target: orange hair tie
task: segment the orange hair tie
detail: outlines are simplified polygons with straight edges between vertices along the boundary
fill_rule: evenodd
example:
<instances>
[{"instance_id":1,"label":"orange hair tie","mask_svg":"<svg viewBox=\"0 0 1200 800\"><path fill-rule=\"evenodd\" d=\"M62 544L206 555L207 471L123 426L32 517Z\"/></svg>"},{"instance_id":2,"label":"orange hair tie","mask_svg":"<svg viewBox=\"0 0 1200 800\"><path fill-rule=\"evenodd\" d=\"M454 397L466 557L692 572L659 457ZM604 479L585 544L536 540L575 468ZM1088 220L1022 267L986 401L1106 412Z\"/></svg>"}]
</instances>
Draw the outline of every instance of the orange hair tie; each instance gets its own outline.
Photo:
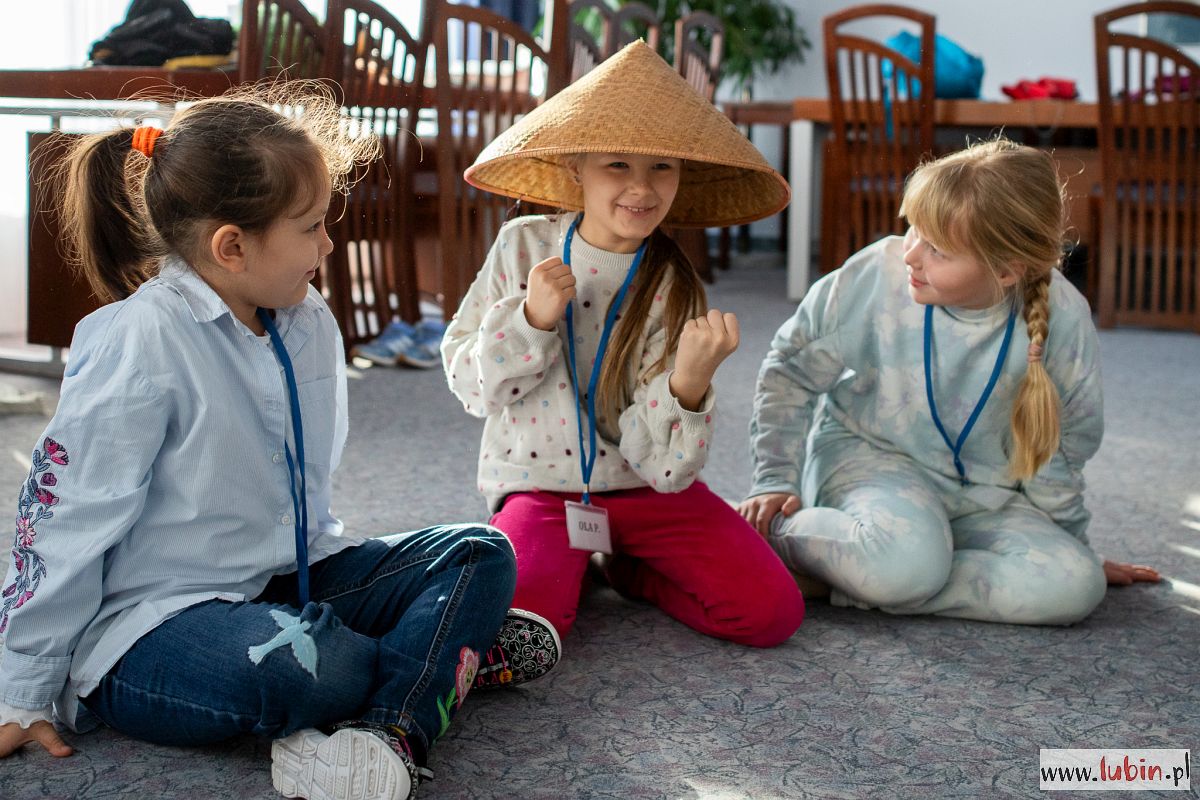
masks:
<instances>
[{"instance_id":1,"label":"orange hair tie","mask_svg":"<svg viewBox=\"0 0 1200 800\"><path fill-rule=\"evenodd\" d=\"M132 148L142 153L148 158L152 157L157 138L164 132L160 129L149 126L139 126L133 131Z\"/></svg>"}]
</instances>

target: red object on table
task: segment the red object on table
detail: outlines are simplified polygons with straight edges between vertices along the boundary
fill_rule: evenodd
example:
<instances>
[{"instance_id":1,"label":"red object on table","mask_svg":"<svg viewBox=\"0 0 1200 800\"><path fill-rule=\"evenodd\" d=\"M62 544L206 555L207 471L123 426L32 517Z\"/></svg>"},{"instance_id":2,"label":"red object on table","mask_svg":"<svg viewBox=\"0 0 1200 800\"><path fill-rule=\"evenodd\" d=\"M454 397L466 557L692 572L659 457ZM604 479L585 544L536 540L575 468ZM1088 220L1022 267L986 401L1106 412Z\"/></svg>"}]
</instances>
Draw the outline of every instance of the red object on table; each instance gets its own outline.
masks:
<instances>
[{"instance_id":1,"label":"red object on table","mask_svg":"<svg viewBox=\"0 0 1200 800\"><path fill-rule=\"evenodd\" d=\"M1048 98L1059 99L1075 99L1078 95L1077 86L1073 79L1042 77L1035 81L1027 80L1022 80L1015 84L1002 86L1002 90L1006 95L1015 100Z\"/></svg>"}]
</instances>

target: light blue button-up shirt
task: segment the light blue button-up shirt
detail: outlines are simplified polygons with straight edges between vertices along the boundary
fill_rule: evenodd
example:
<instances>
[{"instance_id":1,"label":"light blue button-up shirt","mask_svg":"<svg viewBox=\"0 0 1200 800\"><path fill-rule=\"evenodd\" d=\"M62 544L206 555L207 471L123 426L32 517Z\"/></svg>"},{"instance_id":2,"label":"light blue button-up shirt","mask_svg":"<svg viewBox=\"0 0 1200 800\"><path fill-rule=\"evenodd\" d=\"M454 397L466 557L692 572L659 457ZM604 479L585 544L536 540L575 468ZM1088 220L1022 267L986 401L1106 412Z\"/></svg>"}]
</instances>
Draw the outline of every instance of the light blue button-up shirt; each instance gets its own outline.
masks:
<instances>
[{"instance_id":1,"label":"light blue button-up shirt","mask_svg":"<svg viewBox=\"0 0 1200 800\"><path fill-rule=\"evenodd\" d=\"M160 273L127 299L105 306L78 323L57 411L35 446L31 475L19 492L16 536L0 595L0 704L21 709L44 709L54 702L58 716L73 726L79 703L138 638L183 608L214 598L236 601L256 597L273 575L296 570L295 534L285 442L292 448L288 396L282 369L269 340L250 331L199 276L178 259L168 259ZM276 313L276 323L294 365L304 430L309 512L309 562L314 562L353 544L329 510L331 473L339 460L347 432L346 389L342 339L329 308L312 287L304 302Z\"/></svg>"}]
</instances>

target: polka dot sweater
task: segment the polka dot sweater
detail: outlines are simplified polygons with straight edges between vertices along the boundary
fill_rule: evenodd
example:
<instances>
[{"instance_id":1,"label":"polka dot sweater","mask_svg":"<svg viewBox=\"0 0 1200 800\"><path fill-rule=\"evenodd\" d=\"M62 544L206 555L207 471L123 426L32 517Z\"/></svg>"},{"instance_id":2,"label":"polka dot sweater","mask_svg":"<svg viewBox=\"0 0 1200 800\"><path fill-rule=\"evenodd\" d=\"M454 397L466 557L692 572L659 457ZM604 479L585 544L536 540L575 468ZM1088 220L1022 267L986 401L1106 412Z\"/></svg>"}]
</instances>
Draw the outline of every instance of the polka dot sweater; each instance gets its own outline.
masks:
<instances>
[{"instance_id":1,"label":"polka dot sweater","mask_svg":"<svg viewBox=\"0 0 1200 800\"><path fill-rule=\"evenodd\" d=\"M492 511L510 493L537 490L573 492L583 491L577 417L568 356L565 319L552 332L532 328L523 312L528 273L535 264L562 253L563 240L574 214L523 217L502 227L483 267L450 324L442 345L443 362L451 390L471 415L486 418L477 479ZM715 415L711 388L696 413L682 408L667 387L674 358L668 360L668 369L652 377L648 373L661 356L667 336L662 324L668 282L656 288L656 296L640 342L641 363L629 365L628 380L636 383L631 404L615 421L599 418L591 491L597 492L650 486L661 492L679 492L693 482L706 461ZM574 314L577 366L583 395L590 375L606 313L631 264L633 255L612 253L591 246L577 233L573 238L571 264L578 283ZM638 285L636 280L624 305L628 306Z\"/></svg>"}]
</instances>

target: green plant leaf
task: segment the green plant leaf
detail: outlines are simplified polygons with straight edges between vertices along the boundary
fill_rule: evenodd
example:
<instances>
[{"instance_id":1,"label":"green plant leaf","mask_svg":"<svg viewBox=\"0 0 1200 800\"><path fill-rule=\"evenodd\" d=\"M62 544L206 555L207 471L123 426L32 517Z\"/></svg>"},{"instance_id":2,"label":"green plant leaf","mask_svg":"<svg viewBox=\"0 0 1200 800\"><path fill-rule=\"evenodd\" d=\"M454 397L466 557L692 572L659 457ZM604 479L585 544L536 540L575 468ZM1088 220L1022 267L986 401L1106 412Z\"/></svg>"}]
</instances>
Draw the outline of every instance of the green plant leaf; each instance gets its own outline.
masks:
<instances>
[{"instance_id":1,"label":"green plant leaf","mask_svg":"<svg viewBox=\"0 0 1200 800\"><path fill-rule=\"evenodd\" d=\"M812 46L803 28L798 25L794 10L780 0L652 0L644 4L654 9L662 24L662 56L671 63L674 57L674 27L679 17L693 11L705 11L711 13L723 22L726 30L722 63L722 75L739 90L748 87L756 76L774 74L787 64L804 62L804 50ZM634 0L615 0L618 7Z\"/></svg>"}]
</instances>

